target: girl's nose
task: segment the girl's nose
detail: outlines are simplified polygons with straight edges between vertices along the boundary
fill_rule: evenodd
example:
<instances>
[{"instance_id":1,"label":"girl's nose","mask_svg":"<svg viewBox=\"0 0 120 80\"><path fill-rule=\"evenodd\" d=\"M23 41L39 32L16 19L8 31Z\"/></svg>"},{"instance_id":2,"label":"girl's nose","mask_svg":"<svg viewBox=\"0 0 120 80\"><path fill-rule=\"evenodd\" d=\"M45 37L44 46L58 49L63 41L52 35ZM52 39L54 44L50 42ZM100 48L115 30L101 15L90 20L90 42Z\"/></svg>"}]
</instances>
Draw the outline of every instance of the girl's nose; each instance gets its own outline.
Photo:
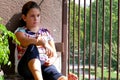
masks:
<instances>
[{"instance_id":1,"label":"girl's nose","mask_svg":"<svg viewBox=\"0 0 120 80\"><path fill-rule=\"evenodd\" d=\"M35 22L37 19L37 17L34 17Z\"/></svg>"}]
</instances>

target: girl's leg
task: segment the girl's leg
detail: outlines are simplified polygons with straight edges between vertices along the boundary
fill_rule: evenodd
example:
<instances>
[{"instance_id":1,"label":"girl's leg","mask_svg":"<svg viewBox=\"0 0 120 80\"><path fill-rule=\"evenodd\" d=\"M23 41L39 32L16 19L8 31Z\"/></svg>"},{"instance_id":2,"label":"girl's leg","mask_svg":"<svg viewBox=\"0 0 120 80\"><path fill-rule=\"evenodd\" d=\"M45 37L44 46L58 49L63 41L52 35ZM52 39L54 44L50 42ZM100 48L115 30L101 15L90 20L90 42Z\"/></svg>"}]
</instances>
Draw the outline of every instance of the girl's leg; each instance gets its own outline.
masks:
<instances>
[{"instance_id":1,"label":"girl's leg","mask_svg":"<svg viewBox=\"0 0 120 80\"><path fill-rule=\"evenodd\" d=\"M30 45L29 45L25 53L21 59L18 65L18 70L19 74L25 78L26 79L30 80L35 78L35 80L43 80L41 76L42 76L41 71L41 63L39 59L41 59L39 57L39 53L36 46L32 44Z\"/></svg>"},{"instance_id":2,"label":"girl's leg","mask_svg":"<svg viewBox=\"0 0 120 80\"><path fill-rule=\"evenodd\" d=\"M41 65L39 60L37 59L33 59L28 62L28 66L34 77L34 80L43 80L42 75L41 69L40 65Z\"/></svg>"},{"instance_id":3,"label":"girl's leg","mask_svg":"<svg viewBox=\"0 0 120 80\"><path fill-rule=\"evenodd\" d=\"M67 80L65 76L64 76L59 72L58 71L54 65L48 66L46 66L42 65L42 67L41 65L42 69L43 79L45 80ZM65 79L63 79L63 78L64 78Z\"/></svg>"}]
</instances>

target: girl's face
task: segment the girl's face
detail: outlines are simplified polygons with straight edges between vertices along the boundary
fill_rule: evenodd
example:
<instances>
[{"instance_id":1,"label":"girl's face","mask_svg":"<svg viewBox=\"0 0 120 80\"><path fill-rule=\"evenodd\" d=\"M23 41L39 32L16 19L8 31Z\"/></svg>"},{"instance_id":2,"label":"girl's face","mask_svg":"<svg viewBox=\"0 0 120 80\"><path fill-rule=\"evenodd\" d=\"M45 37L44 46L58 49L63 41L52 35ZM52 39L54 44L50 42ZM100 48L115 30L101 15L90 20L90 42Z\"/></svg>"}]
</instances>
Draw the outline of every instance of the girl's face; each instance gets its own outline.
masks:
<instances>
[{"instance_id":1,"label":"girl's face","mask_svg":"<svg viewBox=\"0 0 120 80\"><path fill-rule=\"evenodd\" d=\"M33 8L29 10L26 16L24 14L22 17L25 22L26 22L26 26L31 28L34 27L39 27L40 23L40 10L36 8Z\"/></svg>"}]
</instances>

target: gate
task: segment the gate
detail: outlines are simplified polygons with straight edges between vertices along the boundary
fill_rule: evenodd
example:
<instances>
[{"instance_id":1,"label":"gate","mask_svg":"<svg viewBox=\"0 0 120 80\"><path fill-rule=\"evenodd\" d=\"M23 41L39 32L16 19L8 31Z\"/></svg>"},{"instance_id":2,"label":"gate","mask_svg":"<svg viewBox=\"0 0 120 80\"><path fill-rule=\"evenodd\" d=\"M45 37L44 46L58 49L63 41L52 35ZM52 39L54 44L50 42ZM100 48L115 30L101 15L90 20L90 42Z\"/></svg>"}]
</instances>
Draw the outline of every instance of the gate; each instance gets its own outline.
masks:
<instances>
[{"instance_id":1,"label":"gate","mask_svg":"<svg viewBox=\"0 0 120 80\"><path fill-rule=\"evenodd\" d=\"M76 74L79 78L79 80L120 80L120 19L120 0L67 0L63 0L63 31L66 29L68 30L68 35L67 35L63 37L63 43L65 40L66 36L68 36L68 41L66 41L68 45L68 68L68 72L72 72ZM69 28L65 28L66 23L65 20L66 19L65 10L67 10L67 21L68 27ZM67 7L64 6L66 6L65 2L67 2ZM65 32L62 33L66 34Z\"/></svg>"}]
</instances>

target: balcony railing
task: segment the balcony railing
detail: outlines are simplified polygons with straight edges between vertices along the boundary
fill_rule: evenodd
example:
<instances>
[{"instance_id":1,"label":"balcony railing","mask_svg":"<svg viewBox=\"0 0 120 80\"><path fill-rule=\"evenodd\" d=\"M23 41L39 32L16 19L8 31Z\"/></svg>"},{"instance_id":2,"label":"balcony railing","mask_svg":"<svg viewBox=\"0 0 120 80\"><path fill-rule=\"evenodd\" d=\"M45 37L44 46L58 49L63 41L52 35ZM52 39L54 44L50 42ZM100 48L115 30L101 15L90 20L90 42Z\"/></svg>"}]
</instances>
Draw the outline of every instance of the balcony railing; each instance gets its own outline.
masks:
<instances>
[{"instance_id":1,"label":"balcony railing","mask_svg":"<svg viewBox=\"0 0 120 80\"><path fill-rule=\"evenodd\" d=\"M67 15L68 29L67 27L68 33L67 35L68 39L68 72L72 72L78 75L79 79L80 80L120 80L120 37L119 39L120 33L120 0L75 0L67 0L67 7L63 7L66 8L67 8ZM63 17L67 17L65 16L63 15ZM65 0L62 1L66 2Z\"/></svg>"}]
</instances>

